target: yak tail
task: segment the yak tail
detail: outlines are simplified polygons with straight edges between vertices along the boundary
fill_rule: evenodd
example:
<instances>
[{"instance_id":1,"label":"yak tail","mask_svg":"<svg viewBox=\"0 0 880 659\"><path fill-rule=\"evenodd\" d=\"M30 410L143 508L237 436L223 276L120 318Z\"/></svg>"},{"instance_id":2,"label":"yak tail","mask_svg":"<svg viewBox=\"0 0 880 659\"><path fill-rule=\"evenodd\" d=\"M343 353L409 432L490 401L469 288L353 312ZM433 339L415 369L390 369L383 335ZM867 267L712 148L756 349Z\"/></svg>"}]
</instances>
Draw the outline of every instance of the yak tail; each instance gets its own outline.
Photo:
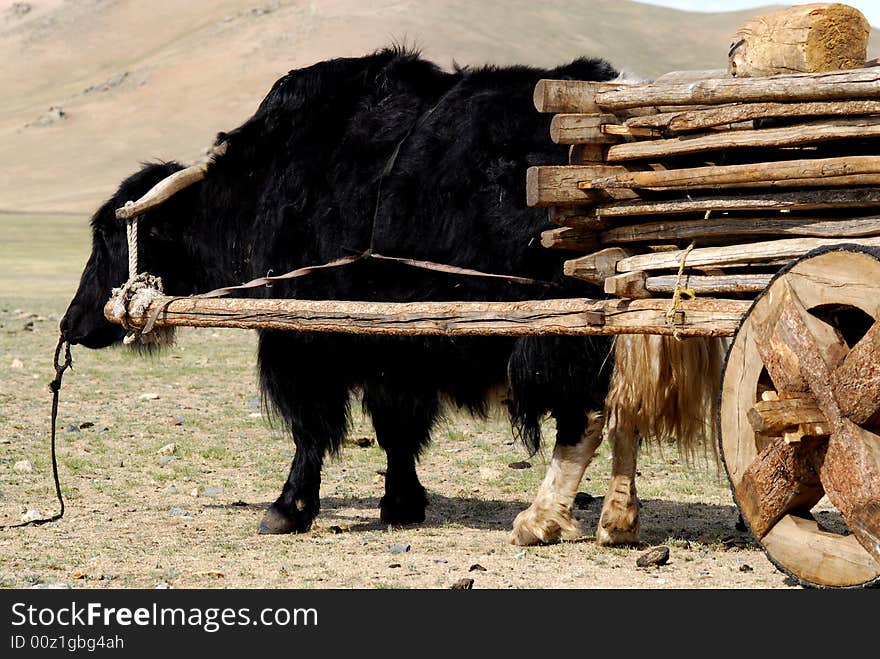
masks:
<instances>
[{"instance_id":1,"label":"yak tail","mask_svg":"<svg viewBox=\"0 0 880 659\"><path fill-rule=\"evenodd\" d=\"M722 338L689 338L681 340L673 337L654 335L620 335L615 340L615 362L606 403L608 418L617 418L619 431L631 437L637 436L646 440L674 440L682 458L691 463L698 453L705 457L709 445L717 463L716 423L717 399L726 344Z\"/></svg>"}]
</instances>

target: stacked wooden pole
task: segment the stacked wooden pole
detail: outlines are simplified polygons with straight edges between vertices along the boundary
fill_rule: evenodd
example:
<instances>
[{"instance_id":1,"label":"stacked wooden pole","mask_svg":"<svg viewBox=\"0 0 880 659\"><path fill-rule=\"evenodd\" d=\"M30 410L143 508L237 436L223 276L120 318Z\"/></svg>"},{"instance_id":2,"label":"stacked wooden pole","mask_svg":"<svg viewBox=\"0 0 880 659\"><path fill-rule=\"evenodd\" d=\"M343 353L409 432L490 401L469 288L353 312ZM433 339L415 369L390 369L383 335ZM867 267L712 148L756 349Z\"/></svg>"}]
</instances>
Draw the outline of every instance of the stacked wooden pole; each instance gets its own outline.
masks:
<instances>
[{"instance_id":1,"label":"stacked wooden pole","mask_svg":"<svg viewBox=\"0 0 880 659\"><path fill-rule=\"evenodd\" d=\"M527 204L550 207L550 220L561 227L542 234L545 247L584 252L566 263L565 274L603 286L607 293L621 297L646 298L684 291L699 296L749 297L764 289L778 267L815 248L847 242L880 247L880 67L754 77L732 77L728 71L677 72L646 83L541 80L533 96L537 110L553 114L550 139L570 146L570 165L530 168L527 179ZM815 30L841 22L826 15L843 5L814 5L811 16L804 7L787 10L798 30L806 30L809 16ZM865 44L846 43L844 60L851 65ZM759 65L758 51L772 55L771 46L752 45L750 63ZM800 48L798 61L806 64L818 58ZM773 19L775 35L786 20ZM826 48L820 61L835 60ZM793 61L787 49L782 60Z\"/></svg>"}]
</instances>

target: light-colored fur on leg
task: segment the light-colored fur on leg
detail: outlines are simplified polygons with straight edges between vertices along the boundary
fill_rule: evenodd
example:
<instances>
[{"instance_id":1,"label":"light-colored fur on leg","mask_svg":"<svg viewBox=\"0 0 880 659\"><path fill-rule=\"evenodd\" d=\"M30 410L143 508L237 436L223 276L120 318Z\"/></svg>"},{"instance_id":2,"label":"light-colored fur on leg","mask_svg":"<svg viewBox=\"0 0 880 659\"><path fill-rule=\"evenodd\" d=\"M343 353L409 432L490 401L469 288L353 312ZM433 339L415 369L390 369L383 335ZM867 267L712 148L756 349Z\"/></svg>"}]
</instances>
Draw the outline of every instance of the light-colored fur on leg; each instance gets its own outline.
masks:
<instances>
[{"instance_id":1,"label":"light-colored fur on leg","mask_svg":"<svg viewBox=\"0 0 880 659\"><path fill-rule=\"evenodd\" d=\"M679 339L657 335L620 335L615 340L615 365L606 402L607 429L613 452L611 481L596 534L597 542L603 545L636 543L639 537L638 504L635 485L636 462L639 440L673 440L684 460L690 461L699 453L706 454L708 447L716 458L715 423L720 376L726 345L722 339L700 338Z\"/></svg>"},{"instance_id":2,"label":"light-colored fur on leg","mask_svg":"<svg viewBox=\"0 0 880 659\"><path fill-rule=\"evenodd\" d=\"M635 480L638 448L638 439L630 428L622 429L616 418L610 416L606 428L612 447L612 474L607 495L605 497L602 510L596 532L596 542L602 546L631 544L637 543L639 539L639 505L636 492Z\"/></svg>"},{"instance_id":3,"label":"light-colored fur on leg","mask_svg":"<svg viewBox=\"0 0 880 659\"><path fill-rule=\"evenodd\" d=\"M516 517L509 540L514 545L530 545L556 542L561 539L572 540L581 536L581 529L571 513L571 508L581 480L585 470L602 440L603 418L599 412L591 412L588 417L587 427L579 442L573 446L556 445L544 479L531 506Z\"/></svg>"}]
</instances>

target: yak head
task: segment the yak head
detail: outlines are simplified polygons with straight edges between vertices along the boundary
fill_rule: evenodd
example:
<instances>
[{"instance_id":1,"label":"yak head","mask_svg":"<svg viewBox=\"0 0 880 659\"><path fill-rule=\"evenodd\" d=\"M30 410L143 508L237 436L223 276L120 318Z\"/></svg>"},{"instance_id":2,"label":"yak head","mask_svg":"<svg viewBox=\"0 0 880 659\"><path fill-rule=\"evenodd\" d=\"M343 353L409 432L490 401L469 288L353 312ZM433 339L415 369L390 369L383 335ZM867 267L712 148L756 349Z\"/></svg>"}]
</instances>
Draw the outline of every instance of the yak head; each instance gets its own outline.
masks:
<instances>
[{"instance_id":1,"label":"yak head","mask_svg":"<svg viewBox=\"0 0 880 659\"><path fill-rule=\"evenodd\" d=\"M141 170L124 181L114 195L100 207L91 220L92 250L81 277L79 286L60 323L61 335L72 344L80 344L90 348L103 348L121 340L126 332L122 327L107 320L102 312L113 288L121 286L128 278L128 252L125 221L116 218L115 211L127 202L136 200L157 183L182 168L177 162L144 165ZM167 293L185 294L189 292L183 266L189 262L184 253L182 235L187 217L186 206L192 202L192 192L185 191L156 209L148 211L141 216L138 229L139 270L162 277Z\"/></svg>"}]
</instances>

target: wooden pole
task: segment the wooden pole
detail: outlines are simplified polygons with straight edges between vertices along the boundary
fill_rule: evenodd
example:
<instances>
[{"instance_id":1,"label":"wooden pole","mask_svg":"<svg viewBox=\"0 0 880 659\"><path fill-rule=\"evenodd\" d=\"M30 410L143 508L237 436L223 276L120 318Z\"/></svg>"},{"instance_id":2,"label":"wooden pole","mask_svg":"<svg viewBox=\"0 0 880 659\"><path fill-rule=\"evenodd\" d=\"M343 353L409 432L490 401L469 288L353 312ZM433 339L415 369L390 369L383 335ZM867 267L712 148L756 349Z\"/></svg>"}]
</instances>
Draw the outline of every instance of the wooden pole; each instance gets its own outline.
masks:
<instances>
[{"instance_id":1,"label":"wooden pole","mask_svg":"<svg viewBox=\"0 0 880 659\"><path fill-rule=\"evenodd\" d=\"M849 156L843 157L752 163L736 165L700 167L654 171L626 172L604 177L598 176L578 184L584 190L603 190L617 188L634 189L645 188L669 189L730 187L734 186L789 187L808 185L813 186L880 185L880 156Z\"/></svg>"},{"instance_id":2,"label":"wooden pole","mask_svg":"<svg viewBox=\"0 0 880 659\"><path fill-rule=\"evenodd\" d=\"M880 93L880 68L867 68L848 71L836 71L818 74L804 73L755 78L712 79L694 83L658 83L623 87L616 89L597 87L583 92L590 95L595 108L589 112L609 111L615 113L624 109L646 107L756 102L786 102L831 101L857 99L876 99Z\"/></svg>"},{"instance_id":3,"label":"wooden pole","mask_svg":"<svg viewBox=\"0 0 880 659\"><path fill-rule=\"evenodd\" d=\"M626 120L625 125L635 128L642 127L663 129L673 132L686 132L768 118L781 118L872 115L880 113L880 101L837 101L794 103L771 102L767 103L738 103L696 110L690 109L631 118Z\"/></svg>"},{"instance_id":4,"label":"wooden pole","mask_svg":"<svg viewBox=\"0 0 880 659\"><path fill-rule=\"evenodd\" d=\"M792 147L842 139L865 139L880 136L880 119L871 117L805 122L794 126L753 130L740 130L716 132L698 136L643 141L613 145L607 149L607 162L619 162L642 159L654 159L729 149L740 148Z\"/></svg>"},{"instance_id":5,"label":"wooden pole","mask_svg":"<svg viewBox=\"0 0 880 659\"><path fill-rule=\"evenodd\" d=\"M607 222L620 217L694 213L704 214L725 211L798 211L840 208L872 208L880 206L880 187L853 189L824 189L770 192L754 192L747 190L726 194L702 194L667 200L642 200L605 203L586 209L578 209L578 216L600 218Z\"/></svg>"},{"instance_id":6,"label":"wooden pole","mask_svg":"<svg viewBox=\"0 0 880 659\"><path fill-rule=\"evenodd\" d=\"M880 216L831 219L820 217L794 217L780 214L775 216L737 217L722 215L705 219L652 222L634 224L611 228L601 233L599 239L604 244L665 241L679 241L701 239L707 241L771 235L783 235L821 237L858 237L880 235Z\"/></svg>"},{"instance_id":7,"label":"wooden pole","mask_svg":"<svg viewBox=\"0 0 880 659\"><path fill-rule=\"evenodd\" d=\"M516 302L429 302L409 303L267 299L174 298L166 297L155 300L142 314L128 318L129 325L143 329L152 314L158 313L155 326L221 327L398 336L424 335L439 336L498 336L652 334L690 336L732 336L749 305L748 301L708 299L682 302L679 315L680 325L671 326L665 321L670 300L612 300L562 299ZM112 301L105 306L105 314L113 323Z\"/></svg>"}]
</instances>

